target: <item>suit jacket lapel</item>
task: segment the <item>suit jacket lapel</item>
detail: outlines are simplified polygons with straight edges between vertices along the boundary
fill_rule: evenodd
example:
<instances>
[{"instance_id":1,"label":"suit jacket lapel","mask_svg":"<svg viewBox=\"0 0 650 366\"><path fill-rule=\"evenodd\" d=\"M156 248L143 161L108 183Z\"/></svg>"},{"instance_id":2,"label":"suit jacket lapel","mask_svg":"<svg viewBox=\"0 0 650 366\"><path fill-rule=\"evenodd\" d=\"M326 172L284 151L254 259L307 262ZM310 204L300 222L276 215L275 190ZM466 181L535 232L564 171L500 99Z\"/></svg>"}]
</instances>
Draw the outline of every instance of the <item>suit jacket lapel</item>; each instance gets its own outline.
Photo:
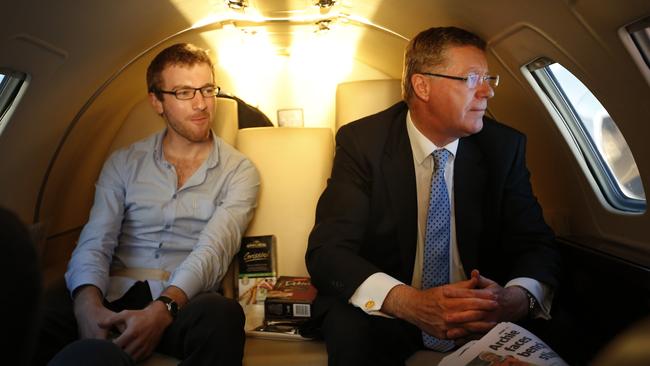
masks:
<instances>
[{"instance_id":1,"label":"suit jacket lapel","mask_svg":"<svg viewBox=\"0 0 650 366\"><path fill-rule=\"evenodd\" d=\"M403 271L400 280L410 284L412 278L417 240L417 199L415 175L412 152L406 128L406 107L392 123L382 162L382 169L389 199L389 209L396 221L400 248L400 253Z\"/></svg>"},{"instance_id":2,"label":"suit jacket lapel","mask_svg":"<svg viewBox=\"0 0 650 366\"><path fill-rule=\"evenodd\" d=\"M482 162L482 152L471 137L460 140L454 164L454 191L456 235L457 244L465 272L469 277L469 272L478 266L478 248L481 235L483 231L483 207L487 172Z\"/></svg>"}]
</instances>

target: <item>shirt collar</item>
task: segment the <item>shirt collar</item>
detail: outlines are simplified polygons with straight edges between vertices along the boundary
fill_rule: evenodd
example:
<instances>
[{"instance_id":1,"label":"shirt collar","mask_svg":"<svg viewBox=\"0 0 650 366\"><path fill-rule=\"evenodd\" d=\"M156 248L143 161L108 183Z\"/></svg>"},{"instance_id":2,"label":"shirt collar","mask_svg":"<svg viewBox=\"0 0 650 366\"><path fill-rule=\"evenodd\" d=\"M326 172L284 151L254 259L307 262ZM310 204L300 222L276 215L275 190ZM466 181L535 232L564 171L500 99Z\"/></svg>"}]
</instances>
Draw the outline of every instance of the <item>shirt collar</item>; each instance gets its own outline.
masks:
<instances>
[{"instance_id":1,"label":"shirt collar","mask_svg":"<svg viewBox=\"0 0 650 366\"><path fill-rule=\"evenodd\" d=\"M408 111L406 116L407 130L414 158L417 164L420 165L436 150L442 148L447 149L454 157L457 151L459 140L457 139L442 147L438 147L419 131L412 120L410 115L410 111Z\"/></svg>"},{"instance_id":2,"label":"shirt collar","mask_svg":"<svg viewBox=\"0 0 650 366\"><path fill-rule=\"evenodd\" d=\"M213 142L213 146L209 155L207 158L207 162L206 167L209 169L214 168L218 164L219 160L219 140L213 130L211 128L210 133ZM162 144L163 139L168 129L165 129L160 132L156 134L154 146L154 158L160 162L164 161L163 155Z\"/></svg>"}]
</instances>

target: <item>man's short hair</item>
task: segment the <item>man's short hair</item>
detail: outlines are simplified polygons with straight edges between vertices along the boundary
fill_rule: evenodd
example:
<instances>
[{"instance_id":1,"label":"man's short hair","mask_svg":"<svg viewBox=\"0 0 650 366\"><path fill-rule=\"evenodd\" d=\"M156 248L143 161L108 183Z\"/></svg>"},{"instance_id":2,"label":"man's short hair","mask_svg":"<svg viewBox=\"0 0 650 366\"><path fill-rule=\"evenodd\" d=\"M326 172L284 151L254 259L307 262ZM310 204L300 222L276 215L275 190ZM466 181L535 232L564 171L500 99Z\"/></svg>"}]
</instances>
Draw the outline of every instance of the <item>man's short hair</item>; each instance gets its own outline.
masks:
<instances>
[{"instance_id":1,"label":"man's short hair","mask_svg":"<svg viewBox=\"0 0 650 366\"><path fill-rule=\"evenodd\" d=\"M449 47L464 46L473 46L484 51L486 48L486 42L478 36L466 30L455 27L434 27L423 31L410 40L405 50L403 76L402 77L402 96L404 100L408 102L414 93L411 83L411 76L416 73L426 71L430 68L438 66L444 65L446 61L445 52Z\"/></svg>"},{"instance_id":2,"label":"man's short hair","mask_svg":"<svg viewBox=\"0 0 650 366\"><path fill-rule=\"evenodd\" d=\"M213 65L206 51L191 44L187 43L179 43L171 46L160 52L151 62L148 68L146 77L147 81L148 92L153 92L159 100L163 100L163 94L159 91L162 87L162 72L166 67L174 65L193 66L197 64L207 64L214 75L214 70Z\"/></svg>"}]
</instances>

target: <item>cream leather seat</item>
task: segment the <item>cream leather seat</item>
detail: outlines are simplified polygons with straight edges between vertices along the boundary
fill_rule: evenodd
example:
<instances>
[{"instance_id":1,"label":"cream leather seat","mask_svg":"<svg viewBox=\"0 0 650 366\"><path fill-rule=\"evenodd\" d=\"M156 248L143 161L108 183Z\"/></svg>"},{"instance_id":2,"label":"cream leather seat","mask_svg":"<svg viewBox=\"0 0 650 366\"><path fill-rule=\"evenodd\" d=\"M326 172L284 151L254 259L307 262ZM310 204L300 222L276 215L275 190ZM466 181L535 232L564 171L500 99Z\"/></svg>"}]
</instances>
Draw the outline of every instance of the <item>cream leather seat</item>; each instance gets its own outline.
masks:
<instances>
[{"instance_id":1,"label":"cream leather seat","mask_svg":"<svg viewBox=\"0 0 650 366\"><path fill-rule=\"evenodd\" d=\"M237 146L238 150L248 157L258 169L261 179L261 184L257 208L245 236L274 234L277 240L278 254L278 272L282 275L302 276L307 274L304 258L308 236L314 224L316 205L330 175L334 151L333 135L329 128L284 128L265 127L244 129L239 131Z\"/></svg>"},{"instance_id":2,"label":"cream leather seat","mask_svg":"<svg viewBox=\"0 0 650 366\"><path fill-rule=\"evenodd\" d=\"M309 234L314 223L316 205L329 177L334 153L334 146L331 128L276 128L270 127L244 129L239 132L237 148L250 159L257 168L261 177L260 191L257 209L245 235L250 236L272 234L276 236L277 246L278 274L300 276L307 274L304 258ZM302 341L296 342L248 338L245 349L244 366L269 365L327 365L327 356L324 343L315 341Z\"/></svg>"},{"instance_id":3,"label":"cream leather seat","mask_svg":"<svg viewBox=\"0 0 650 366\"><path fill-rule=\"evenodd\" d=\"M380 80L365 80L342 83L337 86L336 97L336 130L343 125L358 119L381 111L401 100L401 81L398 79L382 79Z\"/></svg>"}]
</instances>

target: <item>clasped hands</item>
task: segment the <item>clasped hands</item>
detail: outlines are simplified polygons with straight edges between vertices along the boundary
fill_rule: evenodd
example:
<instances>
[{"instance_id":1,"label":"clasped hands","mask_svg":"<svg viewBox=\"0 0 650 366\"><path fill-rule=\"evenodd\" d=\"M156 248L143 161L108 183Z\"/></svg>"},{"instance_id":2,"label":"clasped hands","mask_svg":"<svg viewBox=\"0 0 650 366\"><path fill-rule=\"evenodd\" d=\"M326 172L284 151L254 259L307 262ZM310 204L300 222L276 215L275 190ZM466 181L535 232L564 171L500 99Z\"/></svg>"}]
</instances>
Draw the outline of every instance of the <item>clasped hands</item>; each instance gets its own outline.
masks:
<instances>
[{"instance_id":1,"label":"clasped hands","mask_svg":"<svg viewBox=\"0 0 650 366\"><path fill-rule=\"evenodd\" d=\"M78 325L80 339L109 339L109 332L114 329L119 333L112 341L131 356L134 360L138 361L146 358L152 353L159 342L165 329L173 320L162 302L155 301L142 310L126 310L116 313L108 309L102 304L101 295L95 287L89 286L90 290L81 292L75 299L74 310Z\"/></svg>"},{"instance_id":2,"label":"clasped hands","mask_svg":"<svg viewBox=\"0 0 650 366\"><path fill-rule=\"evenodd\" d=\"M471 339L479 338L490 330L498 323L504 321L514 321L524 317L527 313L527 298L522 288L515 286L504 288L497 283L481 275L478 270L473 270L470 279L455 283L423 290L418 290L406 285L400 285L393 288L389 293L381 309L387 313L410 322L429 334L440 339L451 339L461 343Z\"/></svg>"}]
</instances>

